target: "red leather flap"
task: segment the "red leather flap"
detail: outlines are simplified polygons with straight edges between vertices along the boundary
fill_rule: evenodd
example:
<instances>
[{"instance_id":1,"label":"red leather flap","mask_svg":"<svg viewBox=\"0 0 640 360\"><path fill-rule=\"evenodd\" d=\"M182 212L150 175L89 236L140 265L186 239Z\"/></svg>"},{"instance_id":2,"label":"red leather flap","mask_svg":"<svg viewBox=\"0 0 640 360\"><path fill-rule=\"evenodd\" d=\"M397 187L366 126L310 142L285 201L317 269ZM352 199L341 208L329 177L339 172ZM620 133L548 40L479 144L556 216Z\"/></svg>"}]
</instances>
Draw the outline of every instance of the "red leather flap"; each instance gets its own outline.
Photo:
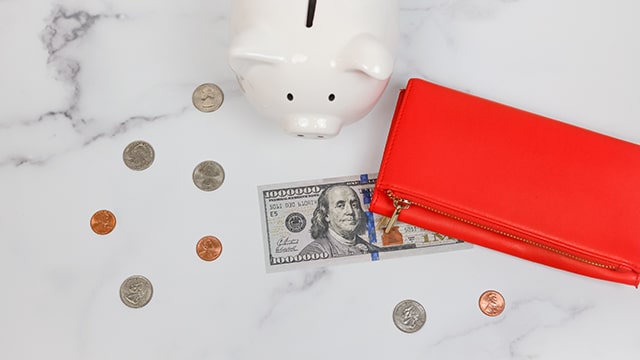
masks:
<instances>
[{"instance_id":1,"label":"red leather flap","mask_svg":"<svg viewBox=\"0 0 640 360\"><path fill-rule=\"evenodd\" d=\"M640 232L640 146L418 79L411 79L398 104L387 142L371 207L372 211L388 214L390 202L381 191L392 189L412 196L414 201L421 201L443 207L456 215L506 231L533 238L546 244L584 255L593 255L637 272L640 268L640 241L635 238ZM511 253L505 244L479 244ZM573 271L563 260L561 268ZM548 250L549 257L563 256ZM474 237L467 235L466 241L474 242ZM430 228L447 234L446 229ZM635 273L633 281L637 286L638 281ZM527 258L526 253L516 255ZM401 213L400 220L407 221Z\"/></svg>"}]
</instances>

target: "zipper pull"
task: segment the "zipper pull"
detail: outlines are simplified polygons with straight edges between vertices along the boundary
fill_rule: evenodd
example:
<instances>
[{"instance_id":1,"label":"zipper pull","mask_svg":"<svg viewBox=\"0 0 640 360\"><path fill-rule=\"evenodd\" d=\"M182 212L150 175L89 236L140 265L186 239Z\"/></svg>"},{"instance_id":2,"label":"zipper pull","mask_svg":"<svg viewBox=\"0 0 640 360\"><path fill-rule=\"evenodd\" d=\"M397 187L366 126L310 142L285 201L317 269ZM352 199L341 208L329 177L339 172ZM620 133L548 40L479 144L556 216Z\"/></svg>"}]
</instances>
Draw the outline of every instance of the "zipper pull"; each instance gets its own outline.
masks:
<instances>
[{"instance_id":1,"label":"zipper pull","mask_svg":"<svg viewBox=\"0 0 640 360\"><path fill-rule=\"evenodd\" d=\"M387 234L390 232L398 217L402 209L408 209L411 203L407 200L398 198L388 189L387 194L393 201L395 209L391 217L387 223L384 233Z\"/></svg>"}]
</instances>

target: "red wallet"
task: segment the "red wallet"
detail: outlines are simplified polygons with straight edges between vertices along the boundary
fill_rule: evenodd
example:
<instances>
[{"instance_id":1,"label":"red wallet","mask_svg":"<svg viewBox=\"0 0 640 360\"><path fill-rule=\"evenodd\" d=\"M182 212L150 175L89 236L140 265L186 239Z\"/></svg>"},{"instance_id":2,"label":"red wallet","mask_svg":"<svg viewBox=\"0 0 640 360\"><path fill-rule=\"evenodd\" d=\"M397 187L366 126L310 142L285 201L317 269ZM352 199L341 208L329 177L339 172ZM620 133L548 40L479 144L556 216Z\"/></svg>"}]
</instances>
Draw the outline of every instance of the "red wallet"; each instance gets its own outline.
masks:
<instances>
[{"instance_id":1,"label":"red wallet","mask_svg":"<svg viewBox=\"0 0 640 360\"><path fill-rule=\"evenodd\" d=\"M370 206L371 211L390 217L390 223L397 219L469 242L533 261L588 276L638 286L640 267L640 210L640 146L611 137L418 79L411 79L399 96Z\"/></svg>"}]
</instances>

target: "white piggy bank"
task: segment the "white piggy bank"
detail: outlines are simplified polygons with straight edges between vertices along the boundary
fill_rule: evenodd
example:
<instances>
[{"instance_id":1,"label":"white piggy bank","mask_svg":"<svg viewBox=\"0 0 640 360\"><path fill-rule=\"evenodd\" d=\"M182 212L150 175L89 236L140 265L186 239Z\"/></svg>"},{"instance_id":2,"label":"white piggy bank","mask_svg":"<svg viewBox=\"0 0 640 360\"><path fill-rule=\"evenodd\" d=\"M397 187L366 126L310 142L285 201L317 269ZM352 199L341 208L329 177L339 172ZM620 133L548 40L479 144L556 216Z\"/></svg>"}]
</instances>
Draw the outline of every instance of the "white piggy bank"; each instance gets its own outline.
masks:
<instances>
[{"instance_id":1,"label":"white piggy bank","mask_svg":"<svg viewBox=\"0 0 640 360\"><path fill-rule=\"evenodd\" d=\"M395 44L398 34L398 0L232 0L229 62L246 97L257 111L278 121L286 131L297 136L319 138L337 135L343 126L355 122L369 113L383 93L393 69Z\"/></svg>"}]
</instances>

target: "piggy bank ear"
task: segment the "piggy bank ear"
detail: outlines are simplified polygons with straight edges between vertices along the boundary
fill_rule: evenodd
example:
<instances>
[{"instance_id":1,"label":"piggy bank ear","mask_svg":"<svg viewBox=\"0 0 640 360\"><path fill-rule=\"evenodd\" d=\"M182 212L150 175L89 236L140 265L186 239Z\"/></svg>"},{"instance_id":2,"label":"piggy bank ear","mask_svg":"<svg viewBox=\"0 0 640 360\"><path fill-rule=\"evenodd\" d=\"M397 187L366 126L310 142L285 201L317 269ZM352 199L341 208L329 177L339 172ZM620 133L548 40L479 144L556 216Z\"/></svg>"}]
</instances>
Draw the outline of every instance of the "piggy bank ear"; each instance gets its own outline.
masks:
<instances>
[{"instance_id":1,"label":"piggy bank ear","mask_svg":"<svg viewBox=\"0 0 640 360\"><path fill-rule=\"evenodd\" d=\"M250 67L257 64L276 64L284 61L283 53L278 51L277 44L274 44L270 39L276 38L267 35L265 31L261 31L256 28L252 28L238 34L230 43L228 58L229 64L234 71L239 74L243 74Z\"/></svg>"},{"instance_id":2,"label":"piggy bank ear","mask_svg":"<svg viewBox=\"0 0 640 360\"><path fill-rule=\"evenodd\" d=\"M392 54L382 43L372 36L368 34L361 34L352 39L346 46L341 54L339 63L342 68L346 70L353 70L360 71L377 80L385 80L389 78L393 70L394 59Z\"/></svg>"}]
</instances>

